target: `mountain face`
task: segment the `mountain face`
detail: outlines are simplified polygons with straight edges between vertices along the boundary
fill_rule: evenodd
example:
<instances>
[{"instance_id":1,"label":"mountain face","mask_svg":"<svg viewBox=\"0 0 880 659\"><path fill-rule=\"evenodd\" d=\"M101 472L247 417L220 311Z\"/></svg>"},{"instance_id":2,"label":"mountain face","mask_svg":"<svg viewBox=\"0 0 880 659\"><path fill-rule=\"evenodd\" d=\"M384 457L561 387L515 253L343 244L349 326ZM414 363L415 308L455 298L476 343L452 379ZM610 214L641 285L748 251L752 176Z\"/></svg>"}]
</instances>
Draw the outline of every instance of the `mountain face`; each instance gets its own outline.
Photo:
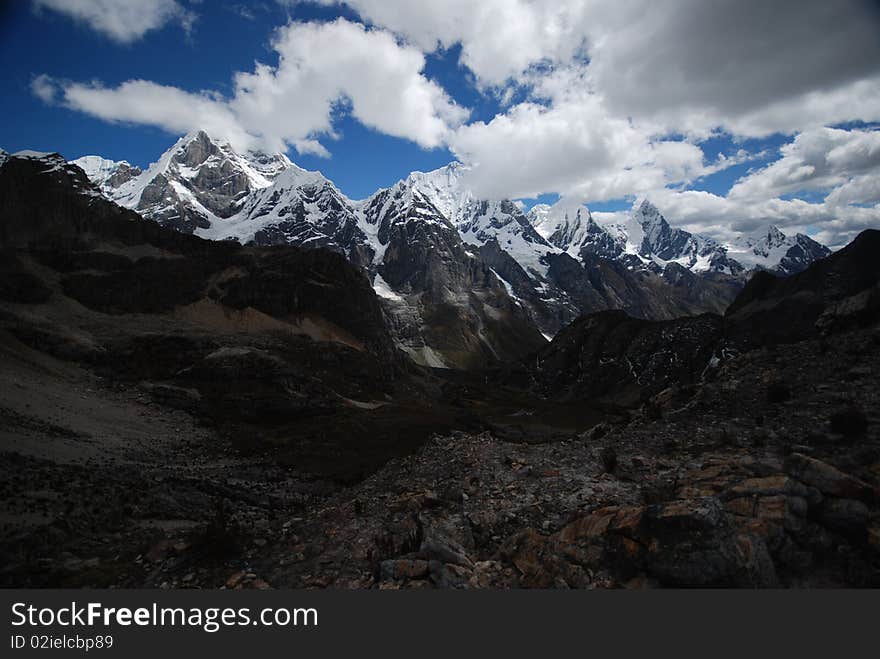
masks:
<instances>
[{"instance_id":1,"label":"mountain face","mask_svg":"<svg viewBox=\"0 0 880 659\"><path fill-rule=\"evenodd\" d=\"M549 345L522 364L529 374L516 376L532 385L538 396L595 401L601 399L624 405L640 404L663 391L692 387L702 381L724 361L752 351L774 349L780 346L812 341L810 350L829 351L839 335L875 331L880 313L880 231L866 229L848 246L792 276L780 277L763 270L754 274L724 315L706 314L663 321L640 320L616 310L585 315L562 330ZM873 349L858 340L854 355ZM757 371L769 368L765 363Z\"/></svg>"},{"instance_id":2,"label":"mountain face","mask_svg":"<svg viewBox=\"0 0 880 659\"><path fill-rule=\"evenodd\" d=\"M575 256L593 255L621 260L635 268L646 268L660 273L670 262L680 265L695 273L721 273L741 278L759 269L786 276L801 271L813 262L829 255L831 251L802 233L790 238L773 225L751 235L738 237L727 243L672 227L656 206L645 200L636 206L625 222L598 224L585 206L560 203L554 206L536 205L529 213L529 220L549 242Z\"/></svg>"},{"instance_id":3,"label":"mountain face","mask_svg":"<svg viewBox=\"0 0 880 659\"><path fill-rule=\"evenodd\" d=\"M760 269L783 275L795 274L804 270L813 262L831 255L830 250L803 234L797 234L793 237L788 237L775 227L771 226L764 230L750 235L737 237L727 248L730 256L749 269Z\"/></svg>"},{"instance_id":4,"label":"mountain face","mask_svg":"<svg viewBox=\"0 0 880 659\"><path fill-rule=\"evenodd\" d=\"M108 196L112 196L114 191L132 179L140 176L143 172L139 167L133 166L125 161L113 161L97 156L84 156L72 162L81 168L92 182L96 185Z\"/></svg>"},{"instance_id":5,"label":"mountain face","mask_svg":"<svg viewBox=\"0 0 880 659\"><path fill-rule=\"evenodd\" d=\"M399 346L421 364L439 367L468 367L520 357L542 347L548 339L581 314L617 308L642 319L668 319L704 312L723 313L754 268L765 268L785 275L799 270L828 251L805 236L781 239L788 248L774 247L763 258L737 260L733 247L671 227L656 207L645 201L621 224L598 223L584 205L537 205L527 213L510 200L479 200L464 183L466 168L457 162L429 173L417 172L363 200L350 200L324 175L297 167L282 154L236 153L229 144L197 131L181 139L144 173L127 163L88 157L75 161L108 198L166 226L214 240L235 240L243 244L321 247L340 252L366 272L382 302ZM758 242L746 249L759 250Z\"/></svg>"},{"instance_id":6,"label":"mountain face","mask_svg":"<svg viewBox=\"0 0 880 659\"><path fill-rule=\"evenodd\" d=\"M237 309L253 315L264 314L284 323L267 323L295 335L332 335L331 342L348 345L393 364L396 353L380 307L363 272L335 253L289 247L283 250L259 251L231 242L206 241L142 220L139 215L108 202L78 167L68 164L60 155L23 152L9 158L0 168L0 249L19 250L57 271L63 293L90 309L111 315L180 313L191 304L194 312L218 305L228 314Z\"/></svg>"},{"instance_id":7,"label":"mountain face","mask_svg":"<svg viewBox=\"0 0 880 659\"><path fill-rule=\"evenodd\" d=\"M800 272L789 277L781 278L760 271L751 279L727 311L726 317L729 325L736 330L730 333L737 343L746 346L786 343L827 336L831 333L875 323L880 316L880 261L876 258L880 250L880 230L865 230L846 247Z\"/></svg>"},{"instance_id":8,"label":"mountain face","mask_svg":"<svg viewBox=\"0 0 880 659\"><path fill-rule=\"evenodd\" d=\"M208 229L218 220L236 214L250 193L269 186L275 178L292 164L283 154L268 155L260 152L237 153L228 142L212 139L202 130L183 137L145 172L124 162L114 162L95 156L87 156L74 161L109 198L122 206L136 211L144 217L187 233L193 233L197 228Z\"/></svg>"},{"instance_id":9,"label":"mountain face","mask_svg":"<svg viewBox=\"0 0 880 659\"><path fill-rule=\"evenodd\" d=\"M34 350L93 370L102 378L110 379L159 404L194 415L246 452L263 445L276 457L282 444L289 464L341 479L350 478L414 447L454 423L467 428L468 419L440 399L436 385L424 381L434 377L414 365L397 349L384 311L364 271L337 252L291 246L244 246L235 241L210 241L160 225L107 200L81 169L56 154L21 152L0 164L0 372L7 376L11 355L22 354L25 362L43 370L43 357L31 362ZM4 429L11 423L4 404L0 416ZM65 375L60 386L75 395ZM120 415L120 423L137 414Z\"/></svg>"}]
</instances>

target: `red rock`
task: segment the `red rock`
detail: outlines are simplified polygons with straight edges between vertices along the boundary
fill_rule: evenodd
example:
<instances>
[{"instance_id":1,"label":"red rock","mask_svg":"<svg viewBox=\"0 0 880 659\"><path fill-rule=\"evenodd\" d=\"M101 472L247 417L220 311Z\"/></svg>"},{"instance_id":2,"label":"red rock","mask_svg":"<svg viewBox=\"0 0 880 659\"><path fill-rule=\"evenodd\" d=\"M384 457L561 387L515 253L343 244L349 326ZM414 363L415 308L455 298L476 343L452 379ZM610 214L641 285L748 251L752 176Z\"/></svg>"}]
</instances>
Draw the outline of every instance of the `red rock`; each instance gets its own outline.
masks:
<instances>
[{"instance_id":1,"label":"red rock","mask_svg":"<svg viewBox=\"0 0 880 659\"><path fill-rule=\"evenodd\" d=\"M428 561L424 560L400 559L383 561L380 566L380 574L382 579L400 580L409 579L417 579L425 577L428 573L429 567Z\"/></svg>"},{"instance_id":2,"label":"red rock","mask_svg":"<svg viewBox=\"0 0 880 659\"><path fill-rule=\"evenodd\" d=\"M230 589L234 589L241 583L244 578L246 573L243 571L238 571L230 576L227 580L225 584L226 588Z\"/></svg>"},{"instance_id":3,"label":"red rock","mask_svg":"<svg viewBox=\"0 0 880 659\"><path fill-rule=\"evenodd\" d=\"M874 496L873 488L868 484L841 471L831 465L816 459L798 453L794 453L786 458L784 466L786 473L800 481L816 488L824 494L845 499L871 500Z\"/></svg>"}]
</instances>

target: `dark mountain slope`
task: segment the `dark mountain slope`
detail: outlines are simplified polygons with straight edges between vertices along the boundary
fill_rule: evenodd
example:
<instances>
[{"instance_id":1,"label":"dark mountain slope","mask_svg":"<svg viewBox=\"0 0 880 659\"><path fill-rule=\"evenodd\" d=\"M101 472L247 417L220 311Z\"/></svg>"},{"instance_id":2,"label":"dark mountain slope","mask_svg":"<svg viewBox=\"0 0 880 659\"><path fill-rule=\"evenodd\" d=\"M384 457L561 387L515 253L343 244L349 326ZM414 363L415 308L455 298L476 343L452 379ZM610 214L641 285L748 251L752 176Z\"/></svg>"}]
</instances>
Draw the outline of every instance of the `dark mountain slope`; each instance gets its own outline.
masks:
<instances>
[{"instance_id":1,"label":"dark mountain slope","mask_svg":"<svg viewBox=\"0 0 880 659\"><path fill-rule=\"evenodd\" d=\"M759 272L752 278L728 310L726 315L731 337L739 342L756 345L772 342L791 342L850 327L862 326L877 321L880 311L880 230L866 230L845 248L814 264L802 272L788 277L777 277L765 272Z\"/></svg>"},{"instance_id":2,"label":"dark mountain slope","mask_svg":"<svg viewBox=\"0 0 880 659\"><path fill-rule=\"evenodd\" d=\"M859 235L849 246L788 278L757 271L723 317L709 314L668 321L638 320L621 311L585 315L561 331L549 345L524 363L541 394L548 397L577 397L588 401L598 396L626 404L644 400L668 386L687 387L700 381L727 355L782 343L793 343L821 337L830 343L839 332L872 326L880 319L880 231L868 230ZM689 273L679 273L685 286Z\"/></svg>"},{"instance_id":3,"label":"dark mountain slope","mask_svg":"<svg viewBox=\"0 0 880 659\"><path fill-rule=\"evenodd\" d=\"M274 447L280 458L304 469L350 478L383 463L389 456L412 450L431 433L453 424L462 411L447 410L435 399L431 377L396 349L379 302L364 272L337 252L293 247L245 247L233 242L211 242L161 226L102 198L78 169L54 155L27 158L11 157L0 169L0 248L3 252L4 285L0 287L0 328L26 345L65 360L85 363L108 379L147 391L159 403L192 411L246 451Z\"/></svg>"}]
</instances>

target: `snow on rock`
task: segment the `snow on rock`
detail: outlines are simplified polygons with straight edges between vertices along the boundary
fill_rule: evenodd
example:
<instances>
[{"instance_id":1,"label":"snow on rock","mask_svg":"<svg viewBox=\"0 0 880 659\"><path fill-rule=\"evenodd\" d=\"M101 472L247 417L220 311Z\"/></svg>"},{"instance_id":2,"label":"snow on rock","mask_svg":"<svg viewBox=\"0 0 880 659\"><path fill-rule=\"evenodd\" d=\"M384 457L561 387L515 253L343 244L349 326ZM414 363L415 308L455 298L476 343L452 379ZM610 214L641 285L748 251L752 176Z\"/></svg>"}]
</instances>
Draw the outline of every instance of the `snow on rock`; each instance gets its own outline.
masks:
<instances>
[{"instance_id":1,"label":"snow on rock","mask_svg":"<svg viewBox=\"0 0 880 659\"><path fill-rule=\"evenodd\" d=\"M237 153L228 142L198 130L181 138L144 172L126 162L86 155L75 162L107 197L167 226L206 238L264 245L294 245L338 251L363 269L405 336L401 346L422 364L440 367L456 363L455 350L421 334L424 318L449 305L457 307L461 336L484 344L492 355L500 343L483 333L504 314L505 321L525 324L549 337L577 314L611 307L659 317L701 309L702 298L715 296L715 289L702 289L696 275L709 274L742 278L757 266L783 273L797 271L828 251L803 235L792 239L770 236L764 245L757 240L729 245L673 227L651 201L639 199L628 214L592 214L584 204L564 199L551 206L539 203L526 213L518 201L481 199L465 184L467 167L457 162L429 172L416 172L361 201L348 198L323 174L296 166L284 154ZM685 308L668 296L691 295ZM664 281L678 287L660 295ZM682 280L682 272L695 275Z\"/></svg>"},{"instance_id":2,"label":"snow on rock","mask_svg":"<svg viewBox=\"0 0 880 659\"><path fill-rule=\"evenodd\" d=\"M659 272L672 262L697 273L714 272L737 276L758 268L786 273L800 269L828 252L806 236L787 237L774 227L753 236L744 236L726 244L671 226L660 210L647 199L638 201L624 221L598 222L585 205L562 199L554 205L537 204L525 215L520 204L511 201L478 199L463 181L468 168L457 161L431 172L414 172L393 186L357 202L348 198L322 174L297 167L283 154L237 153L227 141L211 137L203 131L195 131L183 137L144 172L126 162L87 155L74 161L109 198L161 223L211 239L233 239L246 243L321 246L342 251L359 263L374 269L383 263L388 245L388 229L396 222L418 221L435 225L441 232L452 230L467 244L477 248L493 243L512 257L538 287L548 276L547 255L565 253L579 261L590 256L622 260L630 268L647 268ZM48 155L31 152L31 157L43 158Z\"/></svg>"},{"instance_id":3,"label":"snow on rock","mask_svg":"<svg viewBox=\"0 0 880 659\"><path fill-rule=\"evenodd\" d=\"M404 298L400 295L394 292L386 281L377 273L374 278L373 287L377 295L385 299L400 302L404 301Z\"/></svg>"},{"instance_id":4,"label":"snow on rock","mask_svg":"<svg viewBox=\"0 0 880 659\"><path fill-rule=\"evenodd\" d=\"M99 186L107 197L123 206L137 211L143 216L188 233L210 228L218 218L225 218L235 214L246 197L255 191L270 186L276 177L293 165L285 155L257 153L238 154L227 141L211 137L203 131L194 131L181 138L144 172L124 161L112 161L96 156L85 156L72 162L84 170L92 182Z\"/></svg>"},{"instance_id":5,"label":"snow on rock","mask_svg":"<svg viewBox=\"0 0 880 659\"><path fill-rule=\"evenodd\" d=\"M771 225L764 229L747 235L739 236L726 245L729 256L748 269L762 269L777 272L781 274L792 274L801 271L814 261L829 255L831 251L804 234L788 236L776 227Z\"/></svg>"}]
</instances>

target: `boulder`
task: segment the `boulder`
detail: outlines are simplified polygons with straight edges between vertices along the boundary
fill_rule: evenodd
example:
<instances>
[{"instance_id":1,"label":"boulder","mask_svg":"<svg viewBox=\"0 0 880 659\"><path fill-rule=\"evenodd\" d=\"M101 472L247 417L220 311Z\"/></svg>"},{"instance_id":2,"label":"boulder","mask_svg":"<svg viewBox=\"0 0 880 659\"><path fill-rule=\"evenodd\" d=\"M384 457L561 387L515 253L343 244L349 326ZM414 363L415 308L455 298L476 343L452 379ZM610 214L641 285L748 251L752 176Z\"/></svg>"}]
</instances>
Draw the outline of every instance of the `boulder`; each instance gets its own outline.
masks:
<instances>
[{"instance_id":1,"label":"boulder","mask_svg":"<svg viewBox=\"0 0 880 659\"><path fill-rule=\"evenodd\" d=\"M810 496L808 488L802 483L782 474L759 478L749 478L731 488L728 492L729 497L787 495L791 495L803 498Z\"/></svg>"},{"instance_id":2,"label":"boulder","mask_svg":"<svg viewBox=\"0 0 880 659\"><path fill-rule=\"evenodd\" d=\"M874 491L870 485L841 471L835 467L819 460L798 453L794 453L786 458L784 465L785 472L794 478L821 491L825 495L841 498L848 498L869 501L874 497Z\"/></svg>"},{"instance_id":3,"label":"boulder","mask_svg":"<svg viewBox=\"0 0 880 659\"><path fill-rule=\"evenodd\" d=\"M383 580L404 580L425 578L428 574L429 570L429 565L428 561L419 559L394 559L382 561L380 565L380 578Z\"/></svg>"},{"instance_id":4,"label":"boulder","mask_svg":"<svg viewBox=\"0 0 880 659\"><path fill-rule=\"evenodd\" d=\"M755 518L771 524L776 524L788 531L797 533L803 529L808 506L806 500L800 497L777 494L778 495L742 497L729 500L725 506L727 510L739 516Z\"/></svg>"},{"instance_id":5,"label":"boulder","mask_svg":"<svg viewBox=\"0 0 880 659\"><path fill-rule=\"evenodd\" d=\"M697 499L674 501L651 509L651 519L655 522L655 526L659 526L665 530L686 531L709 531L717 527L724 518L724 509L720 501L714 497L705 497Z\"/></svg>"}]
</instances>

